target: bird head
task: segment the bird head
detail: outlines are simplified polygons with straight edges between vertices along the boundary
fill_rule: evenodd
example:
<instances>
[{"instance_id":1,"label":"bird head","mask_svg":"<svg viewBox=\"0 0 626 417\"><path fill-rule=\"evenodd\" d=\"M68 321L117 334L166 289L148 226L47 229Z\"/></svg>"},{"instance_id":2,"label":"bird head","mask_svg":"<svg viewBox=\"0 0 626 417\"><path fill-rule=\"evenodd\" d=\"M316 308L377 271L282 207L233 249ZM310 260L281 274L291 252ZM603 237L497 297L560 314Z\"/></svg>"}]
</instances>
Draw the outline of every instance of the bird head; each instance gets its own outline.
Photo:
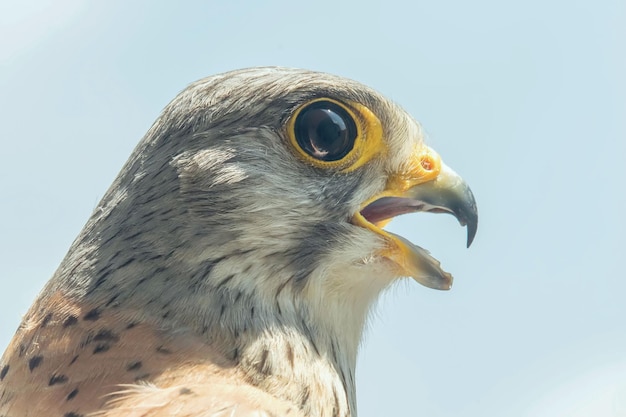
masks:
<instances>
[{"instance_id":1,"label":"bird head","mask_svg":"<svg viewBox=\"0 0 626 417\"><path fill-rule=\"evenodd\" d=\"M359 83L322 73L284 68L253 68L210 77L196 82L179 94L166 108L139 145L100 205L83 235L88 238L93 227L100 240L98 259L107 267L107 285L125 289L124 295L146 304L166 288L172 302L198 315L212 293L223 290L255 297L264 306L281 305L282 292L290 294L282 301L293 304L293 299L310 310L334 312L326 319L332 323L346 311L362 319L381 290L400 277L410 277L430 288L449 289L453 279L426 250L400 236L384 230L383 226L397 215L421 211L451 213L468 229L468 247L477 231L477 212L473 195L463 180L442 162L441 157L424 143L421 126L397 105ZM134 281L149 273L150 288L139 291ZM120 255L121 244L132 246L133 252ZM110 263L123 265L112 273Z\"/></svg>"}]
</instances>

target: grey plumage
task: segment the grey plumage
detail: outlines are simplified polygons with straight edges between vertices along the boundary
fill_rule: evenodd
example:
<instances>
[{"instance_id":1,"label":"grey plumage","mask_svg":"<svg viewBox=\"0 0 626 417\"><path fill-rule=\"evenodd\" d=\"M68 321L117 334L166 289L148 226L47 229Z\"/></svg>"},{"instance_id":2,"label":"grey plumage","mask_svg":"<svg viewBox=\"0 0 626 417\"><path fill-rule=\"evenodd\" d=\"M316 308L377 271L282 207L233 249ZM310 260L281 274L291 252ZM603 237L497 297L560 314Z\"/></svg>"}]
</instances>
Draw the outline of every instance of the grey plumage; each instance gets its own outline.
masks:
<instances>
[{"instance_id":1,"label":"grey plumage","mask_svg":"<svg viewBox=\"0 0 626 417\"><path fill-rule=\"evenodd\" d=\"M404 111L369 88L341 78L302 70L268 68L237 71L204 79L192 84L168 105L135 150L37 301L46 306L46 297L61 292L73 302L96 306L95 314L112 314L125 323L148 323L159 330L167 340L190 334L206 343L216 355L233 362L249 384L297 407L305 416L356 416L354 372L359 341L370 307L381 291L398 277L385 260L372 255L386 245L384 239L349 221L367 199L385 189L390 173L402 171L412 150L423 145L419 126ZM318 96L360 103L373 110L380 119L385 139L392 153L372 160L365 168L349 172L323 169L303 162L289 147L284 124L297 107Z\"/></svg>"}]
</instances>

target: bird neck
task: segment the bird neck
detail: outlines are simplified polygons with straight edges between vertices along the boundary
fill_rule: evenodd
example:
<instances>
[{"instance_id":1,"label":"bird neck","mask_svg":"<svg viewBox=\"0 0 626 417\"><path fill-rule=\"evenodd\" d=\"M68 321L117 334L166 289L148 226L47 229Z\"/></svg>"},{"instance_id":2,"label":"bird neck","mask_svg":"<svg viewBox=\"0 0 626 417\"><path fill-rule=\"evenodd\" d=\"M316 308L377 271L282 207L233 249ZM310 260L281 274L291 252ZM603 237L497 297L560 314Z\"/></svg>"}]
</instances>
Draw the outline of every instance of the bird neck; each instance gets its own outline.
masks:
<instances>
[{"instance_id":1,"label":"bird neck","mask_svg":"<svg viewBox=\"0 0 626 417\"><path fill-rule=\"evenodd\" d=\"M184 336L203 341L207 351L224 358L225 362L241 371L249 383L300 408L306 415L356 417L356 397L354 377L358 347L371 300L354 299L324 283L336 282L337 277L309 277L301 282L288 275L282 275L279 270L263 272L250 267L251 258L244 253L229 256L231 263L221 270L217 258L192 268L175 261L126 259L118 252L101 246L76 248L57 271L58 279L52 280L50 285L62 287L79 304L96 306L99 315L113 314L137 325L145 324L166 334L165 339Z\"/></svg>"},{"instance_id":2,"label":"bird neck","mask_svg":"<svg viewBox=\"0 0 626 417\"><path fill-rule=\"evenodd\" d=\"M283 282L282 286L270 285L263 289L245 290L246 286L238 282L241 278L236 276L218 281L213 288L205 287L203 303L191 308L193 297L173 308L167 324L180 331L181 326L194 326L188 330L203 338L212 351L217 351L242 372L249 383L277 397L292 403L302 410L305 415L325 417L339 416L343 417L356 416L356 396L354 376L358 346L365 317L365 312L358 318L354 312L343 311L350 308L345 302L341 307L332 296L326 300L324 309L310 304L310 298L304 295L311 289L303 288L287 277L273 277L272 282Z\"/></svg>"}]
</instances>

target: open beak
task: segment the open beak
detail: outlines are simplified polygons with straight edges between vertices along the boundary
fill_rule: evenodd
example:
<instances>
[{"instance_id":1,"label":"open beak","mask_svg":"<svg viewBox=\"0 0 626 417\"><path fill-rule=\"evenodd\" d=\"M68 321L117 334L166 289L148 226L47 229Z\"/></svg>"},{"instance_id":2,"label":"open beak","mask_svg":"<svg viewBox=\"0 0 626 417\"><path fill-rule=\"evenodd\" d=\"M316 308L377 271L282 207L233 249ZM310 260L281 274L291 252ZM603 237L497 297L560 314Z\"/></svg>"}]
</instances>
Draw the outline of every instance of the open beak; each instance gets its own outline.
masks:
<instances>
[{"instance_id":1,"label":"open beak","mask_svg":"<svg viewBox=\"0 0 626 417\"><path fill-rule=\"evenodd\" d=\"M441 162L439 156L429 148L418 153L406 171L390 178L384 191L364 203L361 209L353 216L352 223L364 227L384 237L388 243L388 247L381 255L397 264L399 275L411 276L420 283L430 288L445 290L450 289L453 281L452 275L442 270L438 261L430 255L428 251L393 233L383 230L382 227L394 217L401 214L416 212L448 213L454 215L462 226L467 226L467 247L471 245L477 230L478 218L476 203L470 188L458 174Z\"/></svg>"}]
</instances>

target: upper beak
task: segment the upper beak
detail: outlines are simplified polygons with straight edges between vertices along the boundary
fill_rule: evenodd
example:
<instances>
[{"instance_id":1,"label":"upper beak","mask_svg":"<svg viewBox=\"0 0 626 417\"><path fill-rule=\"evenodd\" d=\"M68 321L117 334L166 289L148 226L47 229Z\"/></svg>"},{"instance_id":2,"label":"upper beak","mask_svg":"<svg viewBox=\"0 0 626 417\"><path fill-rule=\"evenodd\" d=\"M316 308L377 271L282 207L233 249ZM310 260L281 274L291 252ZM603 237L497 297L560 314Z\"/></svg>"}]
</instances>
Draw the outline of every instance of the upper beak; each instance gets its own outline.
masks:
<instances>
[{"instance_id":1,"label":"upper beak","mask_svg":"<svg viewBox=\"0 0 626 417\"><path fill-rule=\"evenodd\" d=\"M459 175L442 163L438 155L428 148L426 152L417 157L420 168L411 170L412 175L403 174L399 178L391 178L385 191L367 202L353 218L354 223L367 228L385 237L389 244L387 250L381 255L393 261L399 268L399 274L410 276L427 287L438 289L449 289L452 284L452 275L442 270L439 262L424 249L393 233L381 229L392 218L400 214L420 211L424 212L449 213L455 216L461 225L467 226L467 247L471 245L477 231L478 217L476 204L472 191ZM423 163L426 157L428 164ZM427 167L426 173L423 167Z\"/></svg>"}]
</instances>

